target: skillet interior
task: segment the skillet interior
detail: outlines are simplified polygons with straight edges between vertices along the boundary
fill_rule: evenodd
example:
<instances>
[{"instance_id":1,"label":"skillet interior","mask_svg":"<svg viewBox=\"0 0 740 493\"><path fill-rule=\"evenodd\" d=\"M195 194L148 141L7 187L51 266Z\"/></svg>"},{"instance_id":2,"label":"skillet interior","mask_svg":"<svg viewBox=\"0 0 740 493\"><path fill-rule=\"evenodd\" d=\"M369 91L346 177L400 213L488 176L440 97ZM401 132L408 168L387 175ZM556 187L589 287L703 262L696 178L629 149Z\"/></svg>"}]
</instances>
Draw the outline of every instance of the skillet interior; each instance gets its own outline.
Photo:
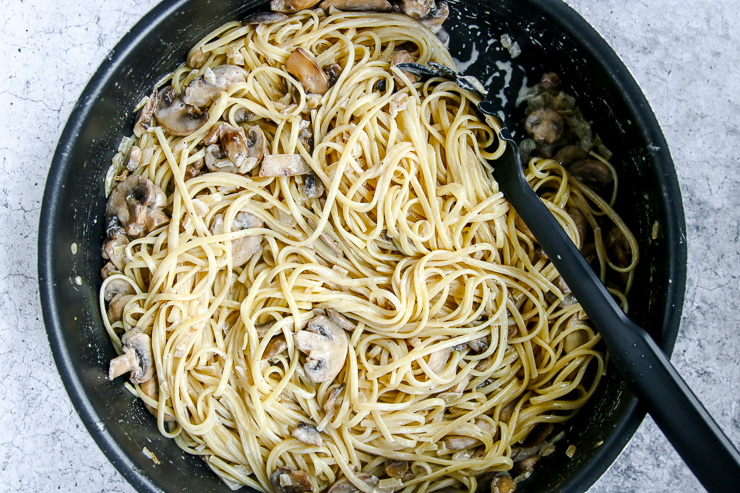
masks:
<instances>
[{"instance_id":1,"label":"skillet interior","mask_svg":"<svg viewBox=\"0 0 740 493\"><path fill-rule=\"evenodd\" d=\"M73 402L90 433L115 466L139 491L229 491L199 459L182 453L175 443L160 436L153 418L118 382L106 381L107 363L115 354L101 325L98 297L104 206L103 177L121 137L130 134L135 115L130 110L161 76L175 69L198 38L228 20L238 19L264 2L233 0L182 0L159 5L133 28L105 60L76 105L61 137L46 185L39 238L39 280L44 317L57 366ZM686 262L685 225L676 174L663 135L641 91L617 56L584 20L560 1L520 0L489 2L474 0L451 3L452 14L445 26L452 35L451 49L457 60L471 62L465 71L487 81L492 74L490 58L501 59L499 37L506 32L520 43L523 53L516 61L525 67L529 81L536 81L543 71L557 71L609 148L620 177L620 195L617 208L639 239L641 259L631 300L630 318L649 330L669 354L677 334L685 284ZM520 488L526 491L585 491L598 479L630 439L645 414L613 368L592 400L571 423L567 443L578 447L572 460L563 455L564 446L537 466L536 474ZM145 446L163 462L157 466L141 452ZM655 222L660 226L656 240L650 237ZM77 243L77 255L73 255L69 246Z\"/></svg>"}]
</instances>

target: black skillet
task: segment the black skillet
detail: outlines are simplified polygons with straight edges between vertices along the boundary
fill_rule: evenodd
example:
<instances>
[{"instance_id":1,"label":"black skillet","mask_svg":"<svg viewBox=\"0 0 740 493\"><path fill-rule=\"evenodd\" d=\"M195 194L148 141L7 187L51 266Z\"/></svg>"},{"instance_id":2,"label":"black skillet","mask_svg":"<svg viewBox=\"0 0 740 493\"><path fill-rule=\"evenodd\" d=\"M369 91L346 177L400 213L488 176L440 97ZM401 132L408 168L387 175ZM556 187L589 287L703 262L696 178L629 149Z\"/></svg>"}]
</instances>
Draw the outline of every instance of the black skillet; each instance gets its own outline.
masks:
<instances>
[{"instance_id":1,"label":"black skillet","mask_svg":"<svg viewBox=\"0 0 740 493\"><path fill-rule=\"evenodd\" d=\"M122 135L130 135L135 114L130 111L161 77L183 61L188 50L201 36L227 21L241 18L264 3L239 0L181 0L159 4L125 36L103 63L76 104L61 137L46 184L39 234L39 285L44 318L56 363L71 399L88 430L110 460L138 491L229 491L198 458L182 453L173 442L160 436L151 415L117 382L108 382L105 377L108 362L115 354L102 327L97 298L105 200L102 179ZM637 84L611 49L579 15L558 0L469 1L451 3L451 17L445 25L452 35L451 50L460 61L475 60L464 70L484 81L492 74L489 59L499 59L500 43L491 42L507 32L523 47L519 62L531 82L545 71L557 71L609 148L616 151L613 159L620 175L621 193L617 208L639 240L641 261L630 303L632 320L648 330L665 354L670 354L677 334L685 286L686 266L685 222L675 171L662 132ZM565 443L576 445L576 454L570 459L560 450L540 462L534 475L519 487L527 492L581 492L593 485L624 448L646 414L619 374L611 369L586 407L570 423ZM156 465L141 452L145 446L163 463ZM657 222L659 235L653 240L650 233ZM77 244L77 255L71 254L71 243ZM82 286L73 281L79 275Z\"/></svg>"}]
</instances>

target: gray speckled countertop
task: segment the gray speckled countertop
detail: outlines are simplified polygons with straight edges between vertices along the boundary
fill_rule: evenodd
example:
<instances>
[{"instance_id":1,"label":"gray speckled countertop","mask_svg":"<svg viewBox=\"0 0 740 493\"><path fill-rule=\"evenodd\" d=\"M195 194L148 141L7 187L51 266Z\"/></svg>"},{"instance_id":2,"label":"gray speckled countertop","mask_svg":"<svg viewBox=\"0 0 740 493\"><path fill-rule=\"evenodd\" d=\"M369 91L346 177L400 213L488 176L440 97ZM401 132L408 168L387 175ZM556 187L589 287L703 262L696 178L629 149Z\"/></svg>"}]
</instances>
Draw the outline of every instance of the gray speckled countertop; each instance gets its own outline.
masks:
<instances>
[{"instance_id":1,"label":"gray speckled countertop","mask_svg":"<svg viewBox=\"0 0 740 493\"><path fill-rule=\"evenodd\" d=\"M56 143L73 105L92 74L119 38L157 2L153 0L106 1L102 0L77 0L70 2L6 0L0 27L0 73L5 74L0 90L0 158L2 165L0 188L0 352L4 361L0 374L6 388L0 403L0 491L134 491L91 440L72 406L55 367L41 317L36 280L36 232L44 184ZM734 443L740 445L740 342L738 301L740 297L740 208L737 204L740 193L740 30L740 3L736 0L701 2L594 0L568 0L609 42L638 80L662 125L676 163L686 211L689 248L688 286L681 330L672 361ZM647 418L621 457L591 491L691 492L702 489L651 420Z\"/></svg>"}]
</instances>

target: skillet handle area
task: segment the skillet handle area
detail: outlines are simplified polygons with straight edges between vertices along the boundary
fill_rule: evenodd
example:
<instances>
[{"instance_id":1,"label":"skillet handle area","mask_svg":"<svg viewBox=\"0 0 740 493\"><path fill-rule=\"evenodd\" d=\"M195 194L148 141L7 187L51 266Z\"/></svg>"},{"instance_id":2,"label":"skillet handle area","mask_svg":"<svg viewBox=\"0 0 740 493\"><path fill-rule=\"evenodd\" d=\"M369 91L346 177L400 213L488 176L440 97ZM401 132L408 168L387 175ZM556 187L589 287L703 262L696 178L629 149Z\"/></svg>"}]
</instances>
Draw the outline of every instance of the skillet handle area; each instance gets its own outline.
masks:
<instances>
[{"instance_id":1,"label":"skillet handle area","mask_svg":"<svg viewBox=\"0 0 740 493\"><path fill-rule=\"evenodd\" d=\"M505 127L501 132L501 138L507 141L507 149L501 158L494 163L494 175L506 199L511 203L546 253L602 337L617 369L644 405L662 431L704 487L711 492L736 491L740 480L740 455L729 440L676 371L666 356L645 330L630 321L620 308L551 213L525 179L517 146Z\"/></svg>"}]
</instances>

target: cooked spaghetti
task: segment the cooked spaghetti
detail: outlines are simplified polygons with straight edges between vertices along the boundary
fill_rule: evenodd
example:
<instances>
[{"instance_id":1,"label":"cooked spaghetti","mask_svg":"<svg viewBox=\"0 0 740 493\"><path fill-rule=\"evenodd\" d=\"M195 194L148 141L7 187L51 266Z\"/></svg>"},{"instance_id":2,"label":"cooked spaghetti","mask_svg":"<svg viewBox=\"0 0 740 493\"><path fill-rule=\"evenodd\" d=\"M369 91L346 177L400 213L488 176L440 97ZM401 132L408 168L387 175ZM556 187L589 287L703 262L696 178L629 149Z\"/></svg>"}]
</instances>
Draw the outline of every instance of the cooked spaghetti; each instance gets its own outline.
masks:
<instances>
[{"instance_id":1,"label":"cooked spaghetti","mask_svg":"<svg viewBox=\"0 0 740 493\"><path fill-rule=\"evenodd\" d=\"M431 30L409 17L391 13L324 13L317 9L251 24L232 22L207 35L191 52L189 63L177 69L141 111L152 119L141 124L127 154L129 164L109 202L108 266L100 293L106 329L121 355L111 367L112 376L131 371L131 388L157 416L159 431L205 462L231 488L247 485L262 491L324 491L338 484L359 491L475 491L483 477L513 469L516 452L538 431L537 453L544 456L552 445L551 425L569 420L594 392L605 369L605 355L597 346L600 339L544 254L503 197L489 172L502 149L495 132L476 113L477 96L441 78L421 81L391 65L400 52L419 63L435 62L454 67L450 54ZM637 259L634 239L607 201L551 159L532 158L526 173L529 181L576 244L591 244L596 266L605 282L613 270L623 274L628 288ZM610 259L601 232L604 221L617 225L634 253L627 266ZM327 90L312 93L301 67L322 68ZM216 96L194 94L197 84L220 87ZM151 368L131 368L151 350ZM626 289L611 289L626 304Z\"/></svg>"}]
</instances>

